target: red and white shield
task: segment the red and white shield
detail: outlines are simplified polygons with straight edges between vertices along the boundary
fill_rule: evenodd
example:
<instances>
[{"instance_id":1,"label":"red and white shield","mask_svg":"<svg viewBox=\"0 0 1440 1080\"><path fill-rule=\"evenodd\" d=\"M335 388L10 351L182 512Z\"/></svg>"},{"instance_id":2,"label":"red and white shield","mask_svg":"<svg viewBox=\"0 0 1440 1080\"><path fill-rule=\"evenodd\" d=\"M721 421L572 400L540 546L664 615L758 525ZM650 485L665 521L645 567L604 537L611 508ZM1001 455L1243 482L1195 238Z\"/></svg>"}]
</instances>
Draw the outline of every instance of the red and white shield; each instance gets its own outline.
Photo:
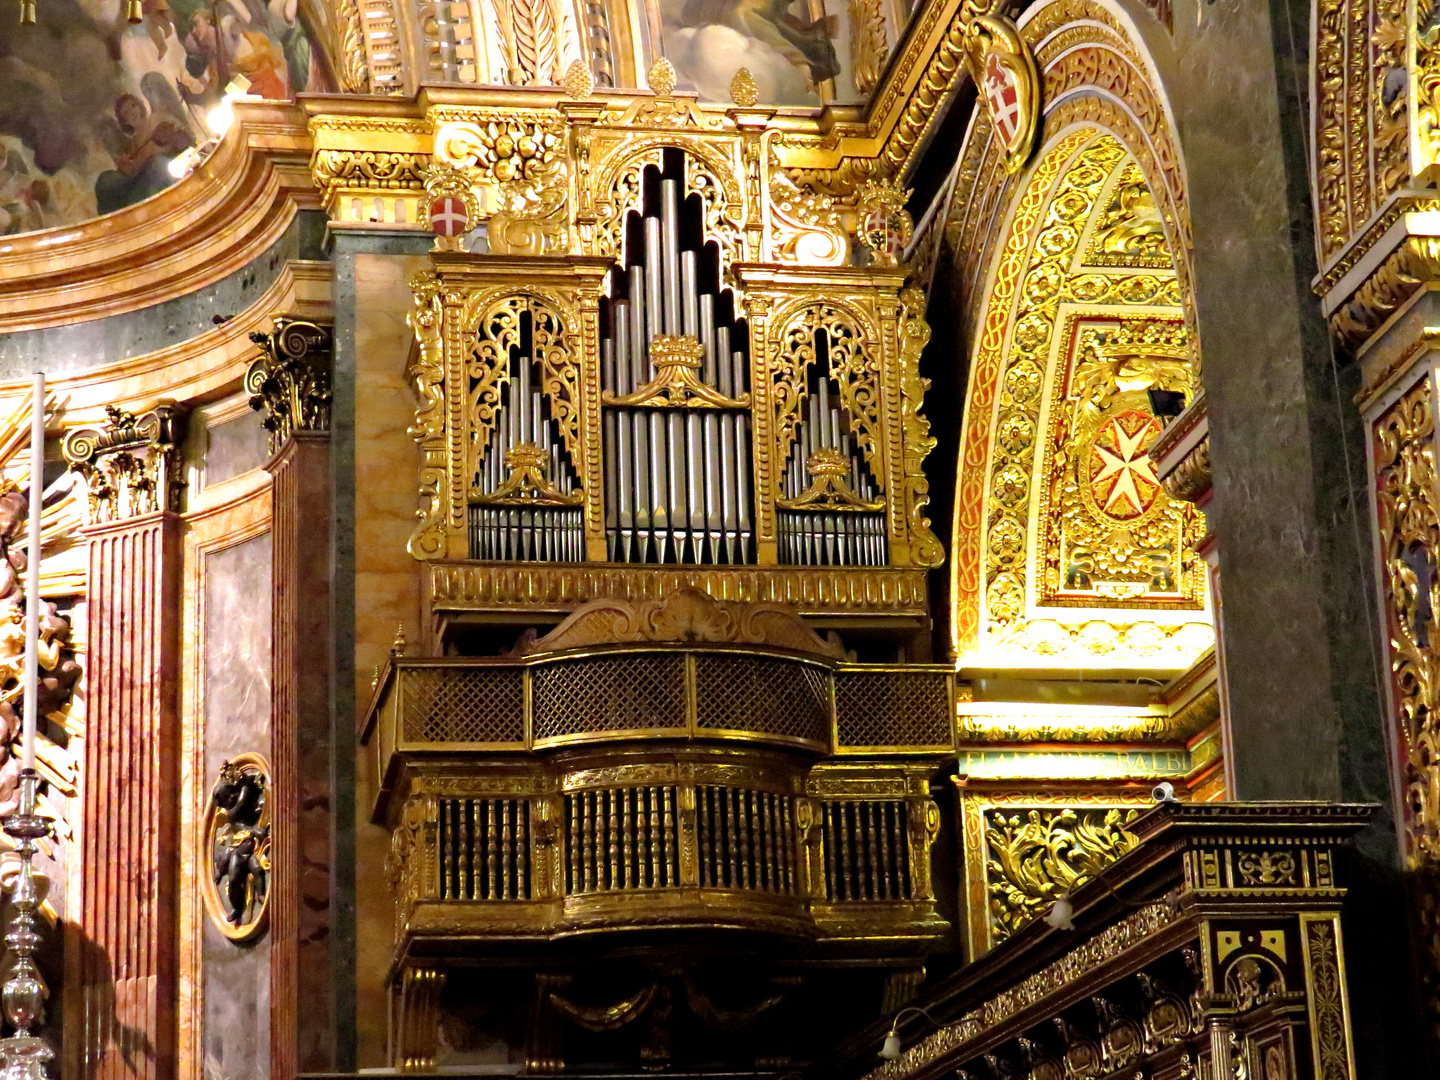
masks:
<instances>
[{"instance_id":1,"label":"red and white shield","mask_svg":"<svg viewBox=\"0 0 1440 1080\"><path fill-rule=\"evenodd\" d=\"M438 236L451 237L462 235L468 228L468 217L463 199L451 196L444 196L433 201L430 207L430 220L433 232Z\"/></svg>"},{"instance_id":2,"label":"red and white shield","mask_svg":"<svg viewBox=\"0 0 1440 1080\"><path fill-rule=\"evenodd\" d=\"M983 91L992 120L1007 146L1013 142L1021 124L1021 109L1018 90L1018 82L1014 73L1001 62L997 54L992 52L986 58L983 85Z\"/></svg>"}]
</instances>

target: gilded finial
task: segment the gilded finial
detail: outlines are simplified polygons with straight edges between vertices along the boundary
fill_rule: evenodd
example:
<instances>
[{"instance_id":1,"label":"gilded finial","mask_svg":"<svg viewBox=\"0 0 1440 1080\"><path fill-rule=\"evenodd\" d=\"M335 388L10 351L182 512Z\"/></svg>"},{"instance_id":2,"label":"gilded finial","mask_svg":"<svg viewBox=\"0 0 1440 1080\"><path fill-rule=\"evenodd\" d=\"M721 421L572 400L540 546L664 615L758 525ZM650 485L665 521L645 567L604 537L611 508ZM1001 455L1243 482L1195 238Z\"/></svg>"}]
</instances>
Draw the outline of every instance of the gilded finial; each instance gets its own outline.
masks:
<instances>
[{"instance_id":1,"label":"gilded finial","mask_svg":"<svg viewBox=\"0 0 1440 1080\"><path fill-rule=\"evenodd\" d=\"M564 75L563 86L569 98L580 100L587 99L592 95L594 88L594 78L588 66L583 60L577 59L569 65Z\"/></svg>"},{"instance_id":2,"label":"gilded finial","mask_svg":"<svg viewBox=\"0 0 1440 1080\"><path fill-rule=\"evenodd\" d=\"M648 73L647 80L648 86L655 95L662 97L668 97L672 95L676 84L676 72L672 63L668 59L661 57L653 66Z\"/></svg>"},{"instance_id":3,"label":"gilded finial","mask_svg":"<svg viewBox=\"0 0 1440 1080\"><path fill-rule=\"evenodd\" d=\"M759 100L759 88L751 72L746 67L741 67L736 72L730 85L730 96L734 104L746 108L753 107Z\"/></svg>"},{"instance_id":4,"label":"gilded finial","mask_svg":"<svg viewBox=\"0 0 1440 1080\"><path fill-rule=\"evenodd\" d=\"M390 651L392 656L404 656L407 646L404 624L402 622L397 628L396 634Z\"/></svg>"}]
</instances>

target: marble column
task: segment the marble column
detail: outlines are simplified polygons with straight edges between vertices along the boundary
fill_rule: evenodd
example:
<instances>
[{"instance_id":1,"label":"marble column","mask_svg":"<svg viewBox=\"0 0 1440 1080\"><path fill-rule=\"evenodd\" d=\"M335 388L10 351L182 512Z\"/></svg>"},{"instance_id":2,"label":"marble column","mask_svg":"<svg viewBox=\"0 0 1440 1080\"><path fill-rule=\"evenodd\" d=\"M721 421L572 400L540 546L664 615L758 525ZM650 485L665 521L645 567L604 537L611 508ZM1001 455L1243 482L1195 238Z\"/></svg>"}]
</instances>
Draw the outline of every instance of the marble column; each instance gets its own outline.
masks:
<instances>
[{"instance_id":1,"label":"marble column","mask_svg":"<svg viewBox=\"0 0 1440 1080\"><path fill-rule=\"evenodd\" d=\"M330 612L330 379L332 340L330 328L281 317L272 334L254 335L264 354L250 369L246 384L270 434L272 488L272 714L270 756L273 773L272 840L270 1079L290 1080L299 1072L329 1072L336 1067L335 991L331 975L332 816L330 710L331 627Z\"/></svg>"},{"instance_id":2,"label":"marble column","mask_svg":"<svg viewBox=\"0 0 1440 1080\"><path fill-rule=\"evenodd\" d=\"M68 1030L83 1040L79 1055L85 1076L101 1080L166 1080L175 1075L178 920L178 701L180 518L175 512L178 417L164 408L139 417L114 410L105 428L74 430L65 441L65 456L87 484L92 523L82 531L89 541L89 652L81 850L85 887L78 920L83 938L80 970L83 1017Z\"/></svg>"}]
</instances>

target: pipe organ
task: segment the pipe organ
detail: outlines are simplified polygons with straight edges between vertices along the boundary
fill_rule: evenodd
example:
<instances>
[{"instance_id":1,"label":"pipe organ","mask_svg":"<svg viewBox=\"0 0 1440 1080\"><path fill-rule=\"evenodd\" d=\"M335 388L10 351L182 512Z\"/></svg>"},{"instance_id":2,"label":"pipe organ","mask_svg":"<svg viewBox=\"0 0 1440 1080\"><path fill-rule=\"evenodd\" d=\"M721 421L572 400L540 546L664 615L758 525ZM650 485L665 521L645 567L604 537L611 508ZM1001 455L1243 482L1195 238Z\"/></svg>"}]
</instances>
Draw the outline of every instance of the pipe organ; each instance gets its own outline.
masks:
<instances>
[{"instance_id":1,"label":"pipe organ","mask_svg":"<svg viewBox=\"0 0 1440 1080\"><path fill-rule=\"evenodd\" d=\"M420 446L419 511L408 549L422 564L427 638L419 656L399 648L378 676L366 732L378 793L372 820L391 829L390 879L397 898L392 1055L405 1070L430 1068L442 986L461 997L480 985L469 972L498 960L532 968L537 989L526 1038L532 1069L552 1072L560 1060L603 1062L606 1050L580 1033L600 1015L630 1016L609 976L584 993L589 961L568 946L583 937L596 956L620 941L644 967L652 942L686 940L698 966L660 977L690 985L716 956L713 928L725 926L738 980L766 1000L769 977L797 986L813 961L855 971L856 993L817 966L813 975L846 1001L918 984L924 958L952 933L930 872L940 815L930 793L936 767L953 753L954 669L928 659L927 573L944 555L929 526L923 460L933 445L922 410L923 298L887 260L854 258L840 208L800 187L774 163L763 108L708 109L665 93L611 103L579 99L490 122L477 110L436 106L428 196L448 219L494 205L485 253L443 236L413 284L416 347L405 372L418 402L412 433ZM761 1040L729 1053L764 1057ZM809 617L844 636L821 639Z\"/></svg>"},{"instance_id":2,"label":"pipe organ","mask_svg":"<svg viewBox=\"0 0 1440 1080\"><path fill-rule=\"evenodd\" d=\"M619 564L634 567L785 567L799 581L807 570L826 573L850 593L874 570L924 571L944 555L928 526L923 459L932 444L922 413L918 355L928 333L902 267L852 265L839 214L813 197L797 208L792 182L747 142L740 118L674 136L619 125L623 117L561 103L565 122L554 129L554 175L569 176L570 193L548 219L490 221L490 254L438 250L415 283L414 327L420 347L410 373L422 404L415 429L424 454L420 523L409 545L415 557L434 562ZM486 133L456 120L436 133L440 175L481 184L485 174L467 149Z\"/></svg>"}]
</instances>

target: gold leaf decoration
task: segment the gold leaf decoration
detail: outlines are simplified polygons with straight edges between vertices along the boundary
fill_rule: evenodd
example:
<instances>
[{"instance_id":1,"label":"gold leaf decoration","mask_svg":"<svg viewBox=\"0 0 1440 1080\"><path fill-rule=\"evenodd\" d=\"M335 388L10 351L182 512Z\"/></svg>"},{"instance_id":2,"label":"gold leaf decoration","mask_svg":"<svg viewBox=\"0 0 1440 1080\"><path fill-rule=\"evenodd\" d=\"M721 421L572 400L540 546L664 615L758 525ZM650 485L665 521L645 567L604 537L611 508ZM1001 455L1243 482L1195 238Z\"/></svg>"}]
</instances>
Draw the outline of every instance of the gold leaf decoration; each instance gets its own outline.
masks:
<instances>
[{"instance_id":1,"label":"gold leaf decoration","mask_svg":"<svg viewBox=\"0 0 1440 1080\"><path fill-rule=\"evenodd\" d=\"M998 944L1044 911L1056 898L1070 893L1139 843L1125 827L1140 814L1136 809L1089 809L1067 807L1052 809L1031 809L1023 813L1006 814L1002 809L986 815L987 870L993 943Z\"/></svg>"},{"instance_id":2,"label":"gold leaf decoration","mask_svg":"<svg viewBox=\"0 0 1440 1080\"><path fill-rule=\"evenodd\" d=\"M588 66L581 60L577 59L571 63L565 74L563 84L567 94L572 99L583 100L588 98L592 95L595 83L594 78Z\"/></svg>"},{"instance_id":3,"label":"gold leaf decoration","mask_svg":"<svg viewBox=\"0 0 1440 1080\"><path fill-rule=\"evenodd\" d=\"M668 59L661 57L652 67L647 76L647 84L654 94L661 97L668 97L672 95L676 86L677 76L674 66Z\"/></svg>"},{"instance_id":4,"label":"gold leaf decoration","mask_svg":"<svg viewBox=\"0 0 1440 1080\"><path fill-rule=\"evenodd\" d=\"M849 8L852 79L856 91L867 95L877 86L889 55L885 21L879 0L850 0Z\"/></svg>"},{"instance_id":5,"label":"gold leaf decoration","mask_svg":"<svg viewBox=\"0 0 1440 1080\"><path fill-rule=\"evenodd\" d=\"M747 68L742 67L737 70L730 84L730 91L731 99L736 105L747 108L752 107L758 102L759 94L758 86L752 74Z\"/></svg>"}]
</instances>

